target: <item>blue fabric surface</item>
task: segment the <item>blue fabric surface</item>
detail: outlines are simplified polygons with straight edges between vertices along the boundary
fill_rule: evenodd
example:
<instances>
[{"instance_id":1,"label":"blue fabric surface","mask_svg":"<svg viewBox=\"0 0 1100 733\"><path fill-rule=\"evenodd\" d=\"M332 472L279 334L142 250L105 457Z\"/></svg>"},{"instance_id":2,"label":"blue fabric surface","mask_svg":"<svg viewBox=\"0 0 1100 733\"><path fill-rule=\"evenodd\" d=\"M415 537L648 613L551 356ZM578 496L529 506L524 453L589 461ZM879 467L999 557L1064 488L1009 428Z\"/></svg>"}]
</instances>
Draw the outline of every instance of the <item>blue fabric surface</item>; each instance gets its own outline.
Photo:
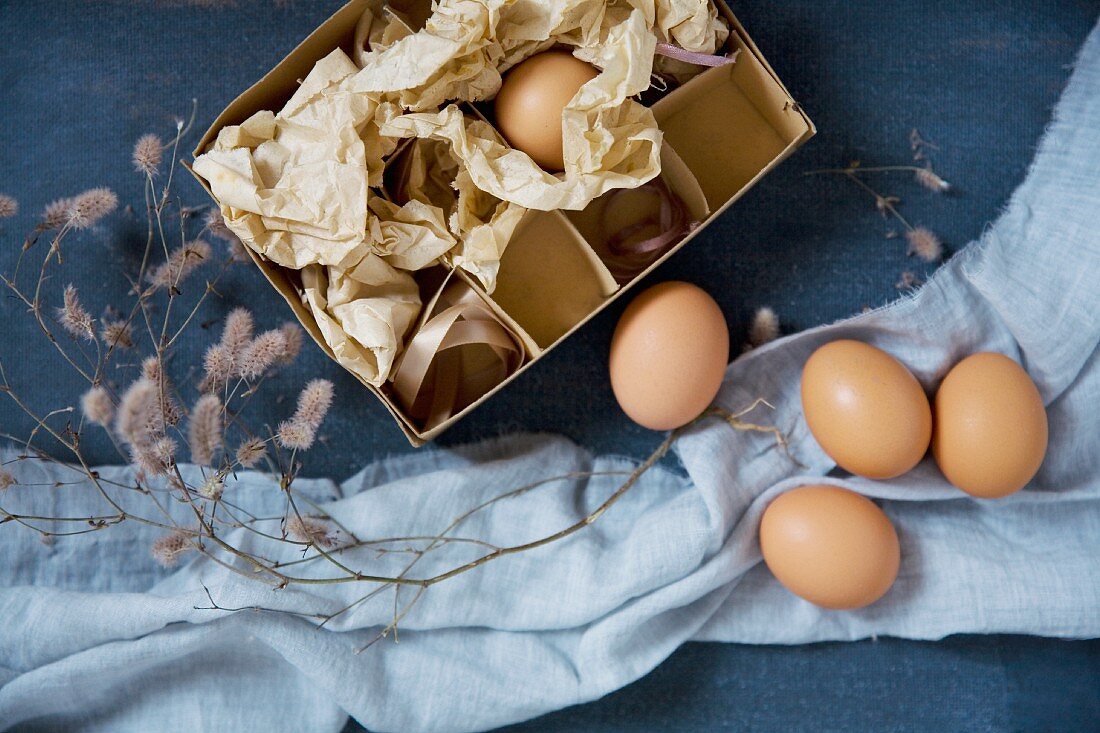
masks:
<instances>
[{"instance_id":1,"label":"blue fabric surface","mask_svg":"<svg viewBox=\"0 0 1100 733\"><path fill-rule=\"evenodd\" d=\"M893 7L792 3L735 8L759 44L824 132L817 142L748 195L727 217L663 270L659 277L693 279L716 293L729 315L746 314L759 303L774 304L790 329L813 325L889 299L899 270L910 266L898 244L881 239L881 224L858 193L839 182L807 181L800 171L860 157L868 164L906 158L905 134L914 125L944 146L936 161L944 175L962 188L958 199L938 199L911 189L907 211L957 244L974 237L1018 181L1066 74L1064 67L1096 14L1093 4L1006 4L978 11L962 2L944 18L914 4ZM108 182L121 190L133 138L155 124L163 129L191 95L201 97L208 118L336 4L300 3L272 10L266 3L239 3L231 10L196 9L153 3L63 6L13 2L0 7L0 25L29 29L0 52L4 123L0 129L0 189L17 192L27 213L2 225L5 241L18 237L48 198ZM553 429L596 449L639 454L656 438L632 427L614 410L601 368L614 314L606 314L446 438L447 444L518 427ZM315 474L344 474L362 459L364 442L378 455L408 450L381 409L346 378L338 379L343 401L331 425L332 449L308 470ZM1005 695L1024 703L1005 703L977 693L971 701L973 729L1040 728L1040 699L1056 699L1076 691L1077 711L1095 710L1088 689L1047 687L1043 691L1019 690ZM712 652L738 670L755 654L774 654L779 667L766 670L778 678L814 679L792 651L722 648ZM230 297L212 309L211 318L238 304L274 303L274 296L251 273L239 273ZM53 376L44 384L42 362L32 355L11 371L31 393L48 387L76 396L78 386ZM98 233L106 264L123 259L137 224ZM901 644L935 670L965 675L969 667L944 664L942 647ZM212 31L230 12L248 17L246 49L228 49L229 30ZM81 288L106 300L124 285L91 272ZM1039 667L1043 642L1002 640L987 643L1007 645ZM4 323L5 365L13 345L32 335L28 323ZM20 141L27 128L50 131L30 148ZM1095 672L1096 644L1083 644L1080 659ZM783 716L749 720L762 729L781 729ZM314 352L309 371L339 375ZM710 720L731 709L726 699L717 699ZM0 422L23 428L5 404ZM1025 665L1011 658L1000 667L1011 675ZM979 649L966 658L977 669L985 658ZM852 724L883 720L853 712ZM856 645L873 660L882 649ZM832 664L819 658L810 668L828 671ZM127 200L136 200L137 179L132 179ZM1084 728L1090 718L1069 716ZM43 37L44 28L66 30ZM200 203L196 189L185 197Z\"/></svg>"}]
</instances>

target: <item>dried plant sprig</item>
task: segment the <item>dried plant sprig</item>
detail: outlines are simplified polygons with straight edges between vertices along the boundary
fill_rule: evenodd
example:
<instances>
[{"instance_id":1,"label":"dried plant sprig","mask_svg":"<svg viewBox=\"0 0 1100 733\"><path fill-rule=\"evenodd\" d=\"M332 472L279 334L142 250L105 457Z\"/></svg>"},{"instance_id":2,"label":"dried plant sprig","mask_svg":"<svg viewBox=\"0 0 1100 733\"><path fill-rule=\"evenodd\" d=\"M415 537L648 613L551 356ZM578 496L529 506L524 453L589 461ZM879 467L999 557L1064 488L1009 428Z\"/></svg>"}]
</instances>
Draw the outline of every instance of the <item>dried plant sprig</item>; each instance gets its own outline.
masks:
<instances>
[{"instance_id":1,"label":"dried plant sprig","mask_svg":"<svg viewBox=\"0 0 1100 733\"><path fill-rule=\"evenodd\" d=\"M151 177L156 174L163 159L164 144L159 136L151 132L140 137L135 144L132 155L132 160L136 171Z\"/></svg>"},{"instance_id":2,"label":"dried plant sprig","mask_svg":"<svg viewBox=\"0 0 1100 733\"><path fill-rule=\"evenodd\" d=\"M142 360L141 367L142 377L156 383L160 381L164 376L162 361L160 357L156 355L151 355Z\"/></svg>"},{"instance_id":3,"label":"dried plant sprig","mask_svg":"<svg viewBox=\"0 0 1100 733\"><path fill-rule=\"evenodd\" d=\"M330 381L323 379L316 379L309 382L299 395L296 411L292 417L280 424L278 433L276 437L281 446L290 450L305 451L311 447L316 437L316 432L331 406L333 395L333 386Z\"/></svg>"},{"instance_id":4,"label":"dried plant sprig","mask_svg":"<svg viewBox=\"0 0 1100 733\"><path fill-rule=\"evenodd\" d=\"M5 469L0 468L0 491L6 490L12 486L18 484L13 474Z\"/></svg>"},{"instance_id":5,"label":"dried plant sprig","mask_svg":"<svg viewBox=\"0 0 1100 733\"><path fill-rule=\"evenodd\" d=\"M208 393L201 396L194 405L188 420L188 439L192 463L211 467L215 455L222 448L223 428L222 420L223 406L217 395Z\"/></svg>"},{"instance_id":6,"label":"dried plant sprig","mask_svg":"<svg viewBox=\"0 0 1100 733\"><path fill-rule=\"evenodd\" d=\"M176 565L184 552L193 551L230 570L280 588L293 584L365 583L367 590L350 608L389 588L395 591L394 617L381 636L392 631L427 588L497 559L550 544L585 529L600 518L670 447L681 431L672 432L653 455L632 471L586 472L540 480L493 497L460 514L437 534L424 537L368 539L356 536L294 485L302 465L295 456L312 444L333 400L332 383L315 379L302 390L294 415L267 441L248 428L243 410L250 396L265 380L258 380L239 395L235 387L208 397L183 395L169 378L168 366L185 367L186 354L173 349L177 334L189 324L204 322L193 315L218 280L215 275L179 328L169 323L174 304L187 309L185 295L172 288L134 287L135 306L124 320L148 331L147 343L154 353L142 363L141 371L118 397L113 420L103 411L98 416L112 425L111 435L138 470L131 479L107 481L91 468L80 440L88 420L71 421L72 407L38 415L10 386L0 362L0 399L10 399L35 423L34 434L50 435L73 459L66 464L51 458L30 440L24 441L25 454L51 461L80 477L103 500L103 510L91 516L43 518L4 514L4 518L31 527L47 540L58 535L102 531L123 522L139 522L165 533L152 546L154 556L166 566ZM568 526L522 544L502 546L455 534L457 526L486 507L560 479L619 474L627 477L597 509ZM165 219L176 214L169 192L180 138L189 125L181 121L165 150L166 186L157 190L147 181L148 237L144 263L132 283L144 284L157 256L184 242L185 221L180 222L179 241ZM237 445L237 451L202 471L179 471L179 402L197 399L190 418L201 417L200 401L219 405L220 430L208 425L207 447L215 460L226 445ZM280 492L286 507L282 517L256 517L235 505L239 498L230 494L227 479L234 470L263 464L271 474L271 490ZM483 554L421 578L409 572L427 553L455 544L483 548ZM346 552L355 548L377 548L368 558L404 552L412 558L402 571L370 572L371 567L350 561ZM105 372L110 351L97 348L89 358L94 367L86 372L71 360L66 360L89 380L89 388L103 388L108 401L114 400ZM304 539L293 542L302 553L297 559L276 561L254 541L286 541L292 532ZM237 344L241 356L261 337L253 336L250 316L246 336L216 343L230 371L236 368L227 343ZM743 412L726 419L733 429L773 433L780 447L786 445L777 429L740 421ZM173 517L161 502L163 496L193 509L184 521ZM298 348L284 327L277 329L283 341L279 359L286 359ZM290 568L300 563L322 563L330 572L296 573ZM60 242L72 228L66 219L59 224L53 244ZM11 289L33 310L39 297L28 297L16 287ZM413 598L396 598L398 588L415 587ZM324 616L310 616L323 622L344 612L340 610ZM42 273L51 261L61 265L59 255L45 258ZM57 531L56 525L78 527L73 531ZM723 414L709 410L700 420ZM86 412L106 409L98 404ZM190 447L190 423L185 432ZM181 389L194 389L184 380ZM241 532L249 541L236 541ZM164 480L145 482L156 475Z\"/></svg>"},{"instance_id":7,"label":"dried plant sprig","mask_svg":"<svg viewBox=\"0 0 1100 733\"><path fill-rule=\"evenodd\" d=\"M16 216L19 210L19 202L13 197L6 194L0 194L0 218L10 218Z\"/></svg>"},{"instance_id":8,"label":"dried plant sprig","mask_svg":"<svg viewBox=\"0 0 1100 733\"><path fill-rule=\"evenodd\" d=\"M81 409L86 419L95 424L105 427L109 427L114 416L114 404L107 390L97 385L88 389L81 397Z\"/></svg>"},{"instance_id":9,"label":"dried plant sprig","mask_svg":"<svg viewBox=\"0 0 1100 733\"><path fill-rule=\"evenodd\" d=\"M95 341L94 320L80 302L75 286L69 283L63 291L63 306L57 310L57 319L63 327L73 338L91 341Z\"/></svg>"},{"instance_id":10,"label":"dried plant sprig","mask_svg":"<svg viewBox=\"0 0 1100 733\"><path fill-rule=\"evenodd\" d=\"M159 401L159 416L164 426L175 426L180 420L182 412L176 400L174 386L165 371L164 358L158 355L152 355L143 360L141 366L143 378L153 383L156 387Z\"/></svg>"},{"instance_id":11,"label":"dried plant sprig","mask_svg":"<svg viewBox=\"0 0 1100 733\"><path fill-rule=\"evenodd\" d=\"M906 238L909 244L907 254L914 255L927 262L933 262L941 259L943 252L942 243L937 236L926 227L914 227L897 209L902 200L895 196L881 194L865 182L859 175L863 173L898 171L907 171L914 172L917 181L923 186L938 193L944 193L952 187L934 172L929 163L925 167L902 166L861 167L859 161L854 161L845 168L808 171L803 175L834 174L842 174L873 197L876 209L885 217L892 217L901 223L906 231ZM894 238L896 233L892 231L886 233L888 239Z\"/></svg>"},{"instance_id":12,"label":"dried plant sprig","mask_svg":"<svg viewBox=\"0 0 1100 733\"><path fill-rule=\"evenodd\" d=\"M69 201L69 207L66 212L67 218L65 223L72 228L78 230L90 228L116 209L118 205L118 197L111 189L104 187L90 189L80 194Z\"/></svg>"},{"instance_id":13,"label":"dried plant sprig","mask_svg":"<svg viewBox=\"0 0 1100 733\"><path fill-rule=\"evenodd\" d=\"M316 429L302 421L292 418L280 423L276 439L281 446L291 451L305 451L311 449L316 437Z\"/></svg>"},{"instance_id":14,"label":"dried plant sprig","mask_svg":"<svg viewBox=\"0 0 1100 733\"><path fill-rule=\"evenodd\" d=\"M237 236L232 232L226 224L219 208L213 207L208 209L203 218L204 228L210 235L223 240L236 240Z\"/></svg>"},{"instance_id":15,"label":"dried plant sprig","mask_svg":"<svg viewBox=\"0 0 1100 733\"><path fill-rule=\"evenodd\" d=\"M173 438L162 435L158 437L154 437L147 442L131 444L131 459L141 475L147 478L167 475L174 469L178 445Z\"/></svg>"},{"instance_id":16,"label":"dried plant sprig","mask_svg":"<svg viewBox=\"0 0 1100 733\"><path fill-rule=\"evenodd\" d=\"M315 430L319 427L331 406L334 392L332 382L326 379L314 379L307 384L299 395L297 409L294 415L294 419L305 421Z\"/></svg>"},{"instance_id":17,"label":"dried plant sprig","mask_svg":"<svg viewBox=\"0 0 1100 733\"><path fill-rule=\"evenodd\" d=\"M253 339L254 329L254 320L252 314L245 308L239 307L232 310L227 316L220 343L228 349L233 358L239 358L242 352Z\"/></svg>"},{"instance_id":18,"label":"dried plant sprig","mask_svg":"<svg viewBox=\"0 0 1100 733\"><path fill-rule=\"evenodd\" d=\"M281 446L291 450L308 450L312 445L319 427L331 405L333 394L333 385L329 380L316 379L309 382L299 395L296 411L292 417L280 424L278 433L276 437Z\"/></svg>"}]
</instances>

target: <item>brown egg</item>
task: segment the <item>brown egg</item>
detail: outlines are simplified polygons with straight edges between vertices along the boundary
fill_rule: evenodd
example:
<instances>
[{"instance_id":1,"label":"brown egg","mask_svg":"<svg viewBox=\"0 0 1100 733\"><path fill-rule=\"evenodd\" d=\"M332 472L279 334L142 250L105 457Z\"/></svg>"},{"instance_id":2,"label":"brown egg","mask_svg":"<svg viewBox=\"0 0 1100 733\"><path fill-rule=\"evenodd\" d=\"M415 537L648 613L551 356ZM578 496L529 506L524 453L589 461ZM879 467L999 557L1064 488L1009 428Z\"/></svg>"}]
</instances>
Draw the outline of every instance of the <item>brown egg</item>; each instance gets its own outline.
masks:
<instances>
[{"instance_id":1,"label":"brown egg","mask_svg":"<svg viewBox=\"0 0 1100 733\"><path fill-rule=\"evenodd\" d=\"M810 602L827 609L853 609L872 604L886 593L897 577L900 561L900 545L895 529L883 511L867 498L846 489L823 485L811 485L797 488L780 495L768 506L762 518L759 535L762 553L767 567L788 590Z\"/></svg>"},{"instance_id":2,"label":"brown egg","mask_svg":"<svg viewBox=\"0 0 1100 733\"><path fill-rule=\"evenodd\" d=\"M981 498L999 498L1020 490L1034 477L1044 459L1048 440L1047 416L1038 390L1026 372L1013 360L1001 354L986 352L972 355L957 364L945 377L935 397L935 429L932 444L934 457L941 471L950 482L967 493Z\"/></svg>"},{"instance_id":3,"label":"brown egg","mask_svg":"<svg viewBox=\"0 0 1100 733\"><path fill-rule=\"evenodd\" d=\"M842 468L854 474L876 479L893 478L913 468L927 452L932 430L931 408L921 385L907 368L887 353L870 345L852 340L838 340L820 347L805 364L800 385L804 416L811 432L824 451Z\"/></svg>"},{"instance_id":4,"label":"brown egg","mask_svg":"<svg viewBox=\"0 0 1100 733\"><path fill-rule=\"evenodd\" d=\"M511 69L505 76L494 103L494 111L498 128L512 146L528 154L536 163L547 171L555 172L564 169L563 148L562 113L565 106L575 95L581 86L599 74L596 68L562 51L549 51L532 56Z\"/></svg>"},{"instance_id":5,"label":"brown egg","mask_svg":"<svg viewBox=\"0 0 1100 733\"><path fill-rule=\"evenodd\" d=\"M668 430L687 424L707 408L720 388L729 356L729 339L726 321L719 306L705 291L689 283L672 281L650 287L635 298L621 316L612 339L609 364L611 384L617 400L625 413L638 424L654 430Z\"/></svg>"}]
</instances>

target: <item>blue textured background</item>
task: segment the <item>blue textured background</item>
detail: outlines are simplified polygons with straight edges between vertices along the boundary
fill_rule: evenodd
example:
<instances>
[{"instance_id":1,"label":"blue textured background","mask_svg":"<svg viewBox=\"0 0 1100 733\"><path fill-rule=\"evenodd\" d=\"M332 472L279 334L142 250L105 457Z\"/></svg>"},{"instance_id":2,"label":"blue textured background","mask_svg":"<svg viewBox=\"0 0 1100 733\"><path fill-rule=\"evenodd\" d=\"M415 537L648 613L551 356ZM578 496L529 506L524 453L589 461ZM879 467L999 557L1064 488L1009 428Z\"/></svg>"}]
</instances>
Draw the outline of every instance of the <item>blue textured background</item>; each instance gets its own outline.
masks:
<instances>
[{"instance_id":1,"label":"blue textured background","mask_svg":"<svg viewBox=\"0 0 1100 733\"><path fill-rule=\"evenodd\" d=\"M880 178L883 192L901 195L906 216L937 231L953 249L977 237L1021 180L1078 47L1100 12L1098 2L903 2L784 0L734 3L735 11L780 75L820 128L820 136L766 179L652 279L690 279L713 293L727 313L736 345L755 306L774 306L787 332L828 322L896 298L895 282L906 268L925 276L929 268L906 257L902 241L884 239L886 226L864 194L844 180L802 176L804 171L862 160L865 165L907 163L912 127L941 146L933 155L937 170L957 187L952 196L934 196L904 177ZM9 272L23 237L49 200L106 184L141 211L141 181L128 160L134 140L148 130L167 136L196 97L200 131L237 94L267 70L341 2L300 0L53 2L2 0L0 12L0 190L21 200L20 216L0 222L0 272ZM846 730L935 731L1100 730L1100 644L1007 637L955 637L935 644L886 640L787 648L692 644L643 680L598 702L550 715L515 730ZM595 450L643 456L660 438L629 423L616 408L603 371L608 343L622 304L602 315L438 442L445 446L521 429L560 432ZM296 369L275 379L259 407L258 419L274 423L288 410L278 397L291 395L307 376L327 375L337 383L338 403L325 427L326 444L309 456L307 474L344 477L372 458L411 450L379 403L311 346ZM75 403L82 386L56 360L15 301L0 300L0 358L17 390L39 409ZM95 313L127 290L122 268L134 265L144 231L140 216L125 211L72 245L88 250L49 285L54 296L71 280ZM244 266L233 271L202 317L212 321L239 304L254 309L262 325L275 325L290 312L254 271ZM186 344L172 371L184 374L216 334L199 329ZM0 431L25 434L30 424L6 402L0 404ZM198 184L184 176L178 188L185 205L206 203ZM113 460L106 443L87 445L92 460Z\"/></svg>"}]
</instances>

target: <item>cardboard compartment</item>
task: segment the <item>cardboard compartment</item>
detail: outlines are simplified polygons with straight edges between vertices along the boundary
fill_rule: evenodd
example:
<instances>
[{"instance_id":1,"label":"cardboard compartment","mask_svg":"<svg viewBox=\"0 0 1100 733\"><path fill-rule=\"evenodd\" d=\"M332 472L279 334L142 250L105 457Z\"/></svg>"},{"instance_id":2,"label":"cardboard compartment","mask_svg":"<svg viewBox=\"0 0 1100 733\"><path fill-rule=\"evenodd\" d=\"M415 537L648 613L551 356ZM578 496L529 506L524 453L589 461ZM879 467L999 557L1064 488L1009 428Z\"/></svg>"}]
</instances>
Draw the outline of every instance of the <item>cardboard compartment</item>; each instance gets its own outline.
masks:
<instances>
[{"instance_id":1,"label":"cardboard compartment","mask_svg":"<svg viewBox=\"0 0 1100 733\"><path fill-rule=\"evenodd\" d=\"M548 347L576 325L584 320L618 289L617 283L595 253L565 217L559 212L529 211L519 225L502 257L496 288L491 295L492 299L544 348Z\"/></svg>"},{"instance_id":2,"label":"cardboard compartment","mask_svg":"<svg viewBox=\"0 0 1100 733\"><path fill-rule=\"evenodd\" d=\"M503 323L519 338L523 345L528 358L531 362L541 356L545 351L525 329L507 312L494 299L485 289L475 276L460 268L452 268L454 277L463 281L472 289L480 295L496 316ZM446 263L448 267L454 267Z\"/></svg>"},{"instance_id":3,"label":"cardboard compartment","mask_svg":"<svg viewBox=\"0 0 1100 733\"><path fill-rule=\"evenodd\" d=\"M652 109L667 143L673 147L699 182L712 210L719 210L733 200L776 161L782 158L813 129L800 110L762 62L735 31L730 38L730 50L741 49L735 63L709 69L677 88L653 105Z\"/></svg>"},{"instance_id":4,"label":"cardboard compartment","mask_svg":"<svg viewBox=\"0 0 1100 733\"><path fill-rule=\"evenodd\" d=\"M689 229L705 221L710 212L705 195L694 176L667 141L661 149L661 173L658 181L639 189L622 189L611 191L595 200L583 210L563 212L601 259L618 282L624 284L647 272L664 258L687 234ZM654 252L623 256L616 251L664 233L659 223L661 205L681 207L684 230L680 237ZM662 202L657 186L662 186L672 200ZM619 237L621 232L631 232L628 237Z\"/></svg>"},{"instance_id":5,"label":"cardboard compartment","mask_svg":"<svg viewBox=\"0 0 1100 733\"><path fill-rule=\"evenodd\" d=\"M426 300L424 308L389 381L382 389L382 397L411 429L418 440L425 440L445 429L480 404L499 388L530 358L520 335L501 319L486 298L468 282L449 271L438 285L434 296Z\"/></svg>"}]
</instances>

